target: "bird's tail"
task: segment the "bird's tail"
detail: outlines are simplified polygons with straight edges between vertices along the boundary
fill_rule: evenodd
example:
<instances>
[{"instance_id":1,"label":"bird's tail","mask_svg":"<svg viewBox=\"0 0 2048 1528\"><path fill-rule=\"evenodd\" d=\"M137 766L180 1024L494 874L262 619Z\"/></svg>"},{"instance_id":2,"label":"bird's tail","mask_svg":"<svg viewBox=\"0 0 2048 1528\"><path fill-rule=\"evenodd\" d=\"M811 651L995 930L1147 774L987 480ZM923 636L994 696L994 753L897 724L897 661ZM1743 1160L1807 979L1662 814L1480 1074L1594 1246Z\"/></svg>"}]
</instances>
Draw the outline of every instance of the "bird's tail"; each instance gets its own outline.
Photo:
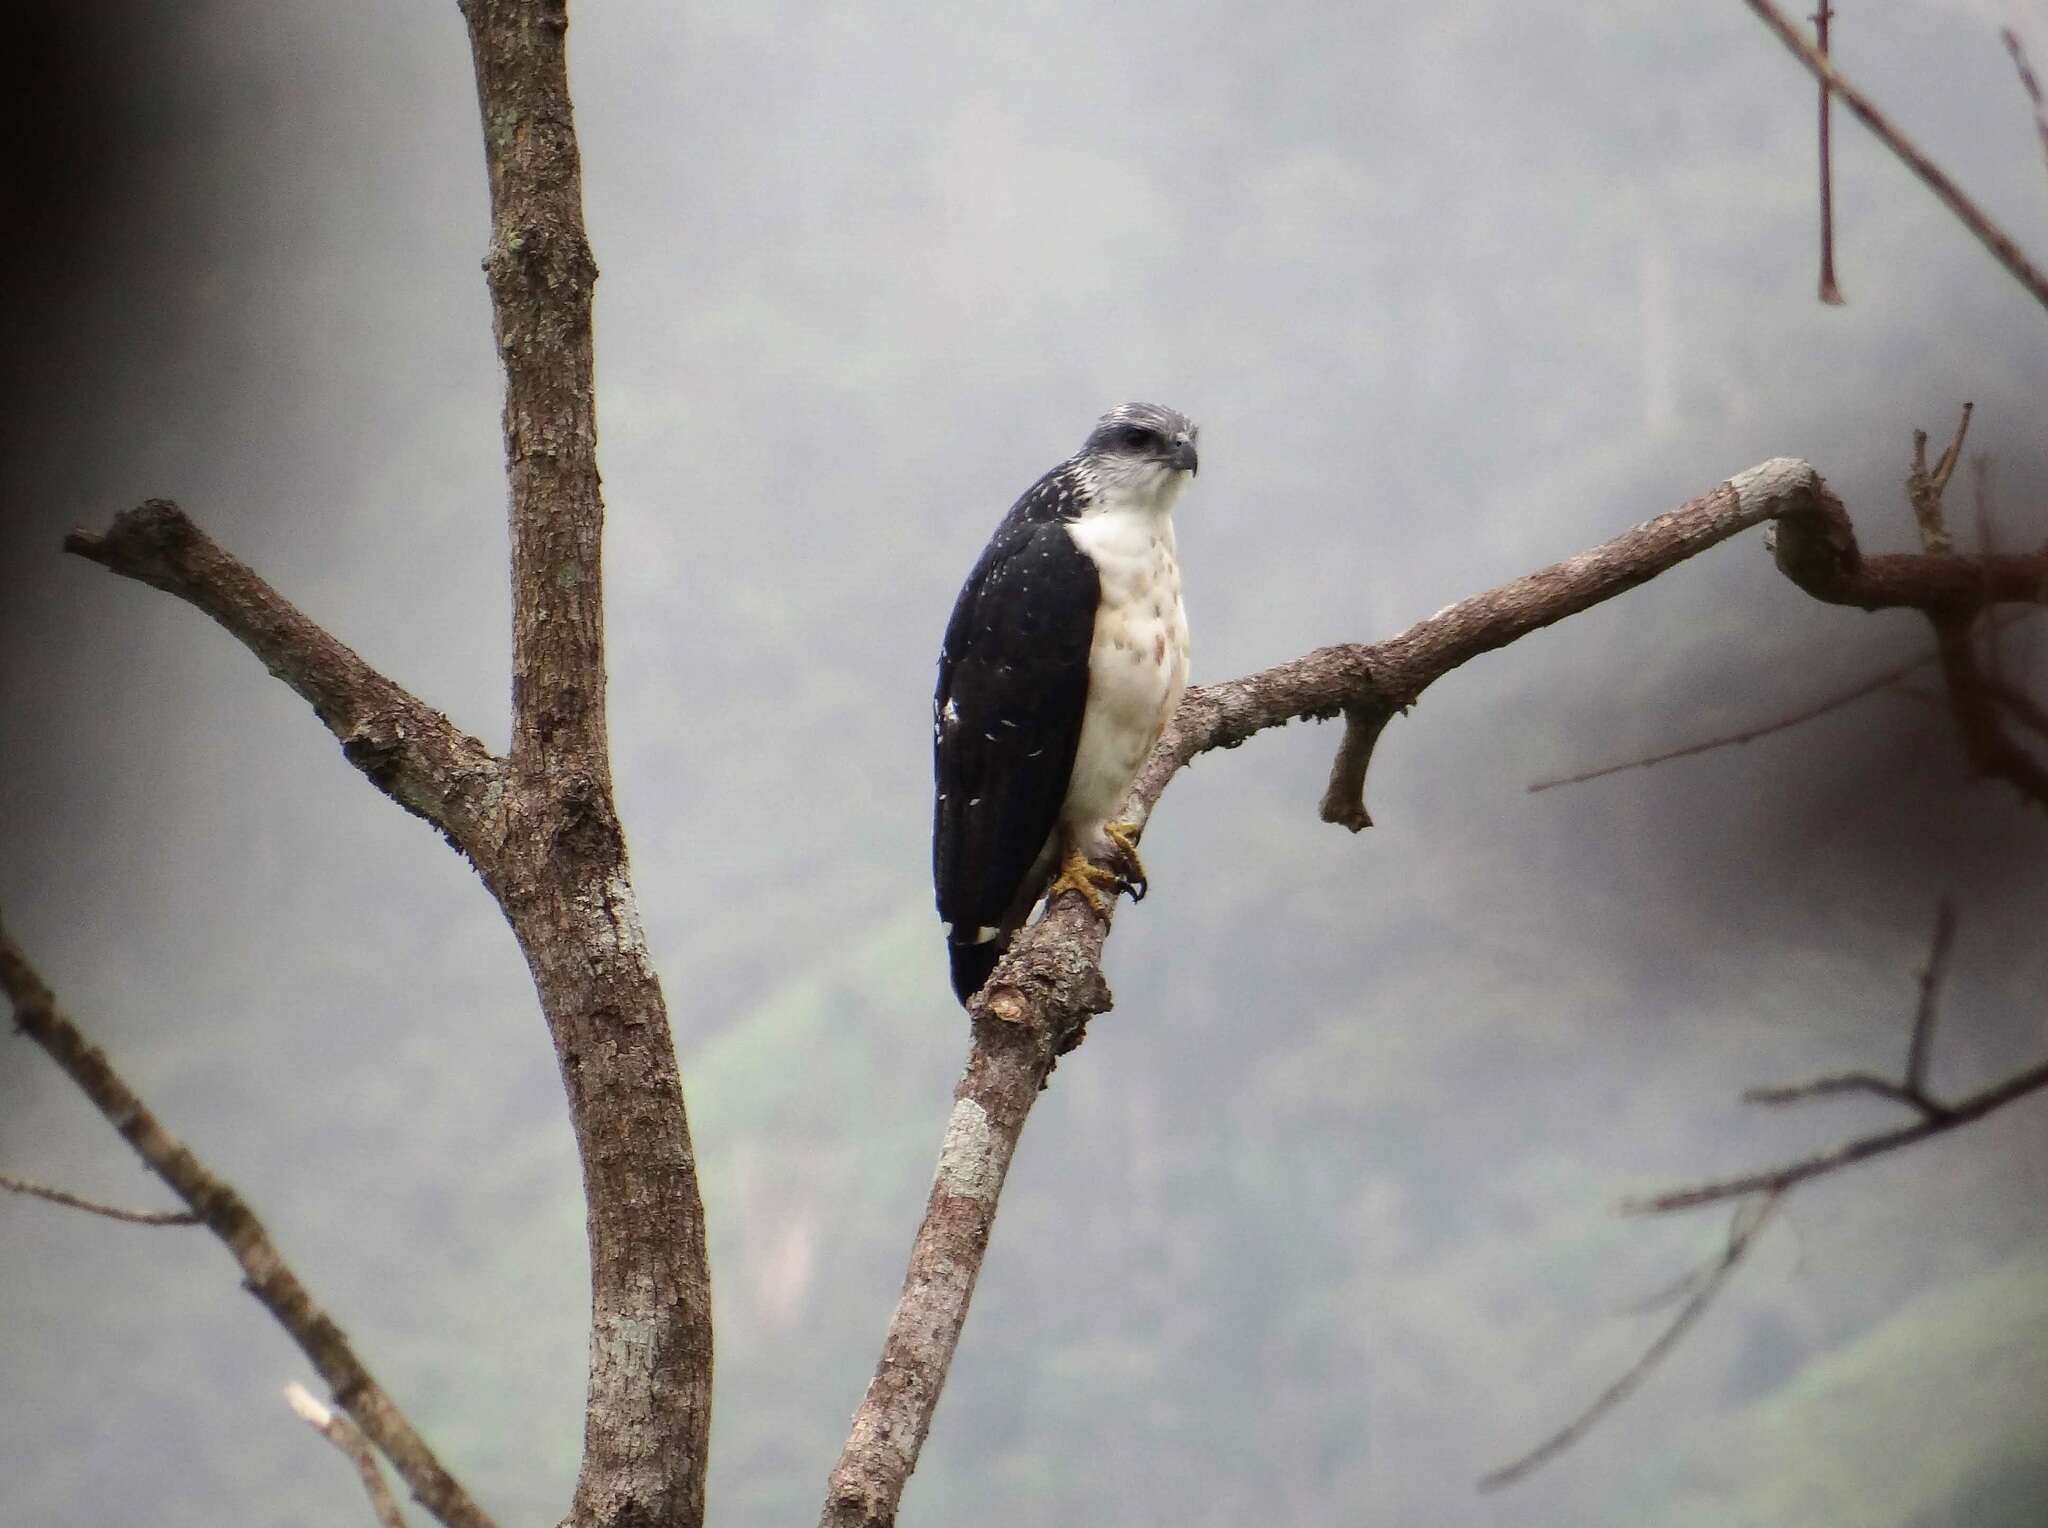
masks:
<instances>
[{"instance_id":1,"label":"bird's tail","mask_svg":"<svg viewBox=\"0 0 2048 1528\"><path fill-rule=\"evenodd\" d=\"M952 984L958 999L964 1006L984 984L1010 943L1011 934L1007 930L994 937L978 941L949 934L947 940Z\"/></svg>"}]
</instances>

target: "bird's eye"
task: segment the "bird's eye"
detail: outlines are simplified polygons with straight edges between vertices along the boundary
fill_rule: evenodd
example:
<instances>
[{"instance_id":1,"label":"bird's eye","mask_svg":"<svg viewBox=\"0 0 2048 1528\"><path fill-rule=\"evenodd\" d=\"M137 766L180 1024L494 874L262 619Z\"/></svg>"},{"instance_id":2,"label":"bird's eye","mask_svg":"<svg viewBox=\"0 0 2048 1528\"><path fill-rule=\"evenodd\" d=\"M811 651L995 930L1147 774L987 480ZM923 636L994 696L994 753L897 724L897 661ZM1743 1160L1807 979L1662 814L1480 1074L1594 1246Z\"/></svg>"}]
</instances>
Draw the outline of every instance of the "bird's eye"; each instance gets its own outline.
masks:
<instances>
[{"instance_id":1,"label":"bird's eye","mask_svg":"<svg viewBox=\"0 0 2048 1528\"><path fill-rule=\"evenodd\" d=\"M1157 443L1156 433L1148 428L1136 425L1125 426L1121 435L1121 443L1128 449L1135 451L1151 450Z\"/></svg>"}]
</instances>

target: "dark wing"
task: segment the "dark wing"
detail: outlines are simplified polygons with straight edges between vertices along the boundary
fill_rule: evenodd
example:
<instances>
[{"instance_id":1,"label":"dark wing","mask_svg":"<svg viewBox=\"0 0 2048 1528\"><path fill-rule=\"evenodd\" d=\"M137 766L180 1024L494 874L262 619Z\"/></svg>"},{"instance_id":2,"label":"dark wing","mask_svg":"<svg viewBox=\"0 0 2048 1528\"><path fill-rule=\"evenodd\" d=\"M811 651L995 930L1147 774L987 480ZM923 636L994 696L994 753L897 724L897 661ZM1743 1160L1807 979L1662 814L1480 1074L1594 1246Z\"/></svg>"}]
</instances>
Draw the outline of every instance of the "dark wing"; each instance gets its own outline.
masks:
<instances>
[{"instance_id":1,"label":"dark wing","mask_svg":"<svg viewBox=\"0 0 2048 1528\"><path fill-rule=\"evenodd\" d=\"M1058 519L1028 521L1013 514L990 541L958 597L946 634L934 699L936 792L933 855L938 910L950 927L955 985L963 1001L979 987L1008 940L977 938L982 929L1002 929L1057 821L1074 761L1088 694L1088 664L1099 592L1098 573Z\"/></svg>"}]
</instances>

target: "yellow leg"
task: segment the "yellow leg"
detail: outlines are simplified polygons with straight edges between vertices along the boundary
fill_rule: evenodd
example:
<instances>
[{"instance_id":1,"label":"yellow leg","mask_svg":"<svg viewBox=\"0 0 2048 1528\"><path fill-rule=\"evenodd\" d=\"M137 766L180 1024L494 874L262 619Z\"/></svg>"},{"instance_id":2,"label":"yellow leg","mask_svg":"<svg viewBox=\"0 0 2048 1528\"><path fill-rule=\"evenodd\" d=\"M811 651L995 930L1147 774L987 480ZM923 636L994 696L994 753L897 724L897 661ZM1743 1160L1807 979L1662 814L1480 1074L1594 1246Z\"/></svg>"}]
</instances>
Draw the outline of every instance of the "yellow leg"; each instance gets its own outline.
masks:
<instances>
[{"instance_id":1,"label":"yellow leg","mask_svg":"<svg viewBox=\"0 0 2048 1528\"><path fill-rule=\"evenodd\" d=\"M1122 883L1116 873L1093 864L1077 849L1070 849L1064 861L1059 875L1047 890L1047 902L1068 891L1077 892L1099 916L1108 917L1108 910L1098 888L1107 887L1113 895Z\"/></svg>"}]
</instances>

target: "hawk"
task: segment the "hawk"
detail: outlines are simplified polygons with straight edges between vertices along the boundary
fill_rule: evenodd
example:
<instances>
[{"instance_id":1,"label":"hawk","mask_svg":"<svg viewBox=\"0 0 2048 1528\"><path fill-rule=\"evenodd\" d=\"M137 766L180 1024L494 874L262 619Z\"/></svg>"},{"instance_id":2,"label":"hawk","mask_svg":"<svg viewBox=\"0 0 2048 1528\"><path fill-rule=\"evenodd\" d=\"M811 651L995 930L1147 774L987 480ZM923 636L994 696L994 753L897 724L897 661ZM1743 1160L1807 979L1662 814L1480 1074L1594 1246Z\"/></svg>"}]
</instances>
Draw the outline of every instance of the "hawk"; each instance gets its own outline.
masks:
<instances>
[{"instance_id":1,"label":"hawk","mask_svg":"<svg viewBox=\"0 0 2048 1528\"><path fill-rule=\"evenodd\" d=\"M1101 912L1103 888L1142 897L1146 886L1134 825L1110 820L1183 694L1188 666L1188 643L1170 510L1197 466L1197 428L1184 415L1155 405L1130 402L1104 415L1076 453L1041 477L1011 508L980 555L958 596L944 637L934 698L935 802L933 860L937 907L945 926L954 990L963 1005L980 988L1039 898L1074 890ZM1124 874L1102 870L1093 859L1117 862Z\"/></svg>"}]
</instances>

